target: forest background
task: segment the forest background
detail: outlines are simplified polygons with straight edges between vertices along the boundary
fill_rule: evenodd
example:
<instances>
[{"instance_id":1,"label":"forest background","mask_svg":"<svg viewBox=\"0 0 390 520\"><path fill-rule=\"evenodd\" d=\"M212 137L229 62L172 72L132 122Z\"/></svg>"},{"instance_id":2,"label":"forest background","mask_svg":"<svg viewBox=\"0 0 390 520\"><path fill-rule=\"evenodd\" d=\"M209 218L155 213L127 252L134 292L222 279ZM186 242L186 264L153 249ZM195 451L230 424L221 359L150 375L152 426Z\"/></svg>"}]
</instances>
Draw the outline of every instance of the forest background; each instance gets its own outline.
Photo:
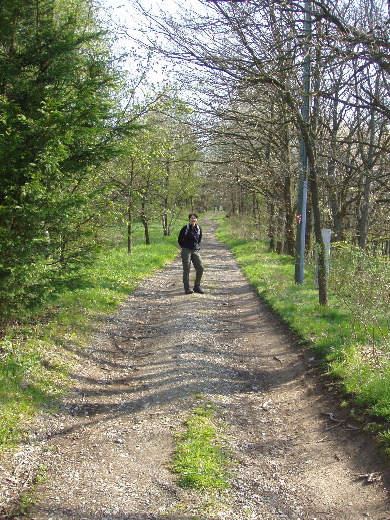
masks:
<instances>
[{"instance_id":1,"label":"forest background","mask_svg":"<svg viewBox=\"0 0 390 520\"><path fill-rule=\"evenodd\" d=\"M225 216L219 236L229 243L255 287L321 360L321 371L332 375L357 417L388 446L390 441L389 284L390 235L389 230L389 6L379 1L316 1L196 0L165 12L135 0L119 8L119 19L137 20L132 29L118 21L117 11L87 0L4 0L0 7L0 310L1 316L0 371L0 442L5 446L17 441L28 417L47 405L65 388L69 358L64 347L67 341L83 342L90 320L99 312L108 312L152 270L174 257L178 227L189 210ZM305 282L296 284L295 271L304 231ZM330 228L332 241L330 270L322 230ZM149 82L157 65L162 76L159 84ZM300 210L307 185L307 211Z\"/></svg>"}]
</instances>

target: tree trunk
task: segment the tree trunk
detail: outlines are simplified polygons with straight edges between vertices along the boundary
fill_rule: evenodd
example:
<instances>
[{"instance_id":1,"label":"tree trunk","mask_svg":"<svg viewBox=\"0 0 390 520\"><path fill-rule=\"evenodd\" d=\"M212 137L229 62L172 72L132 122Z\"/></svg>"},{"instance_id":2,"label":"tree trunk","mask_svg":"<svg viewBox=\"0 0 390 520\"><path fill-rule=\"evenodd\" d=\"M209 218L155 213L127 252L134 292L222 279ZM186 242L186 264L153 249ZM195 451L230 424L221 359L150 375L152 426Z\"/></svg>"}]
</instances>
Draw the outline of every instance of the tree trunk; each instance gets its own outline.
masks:
<instances>
[{"instance_id":1,"label":"tree trunk","mask_svg":"<svg viewBox=\"0 0 390 520\"><path fill-rule=\"evenodd\" d=\"M163 209L162 220L163 232L164 236L169 236L168 223L168 214L169 196L168 196L170 180L171 171L170 170L170 162L168 158L165 163L165 171L164 186L163 186L165 194L163 197Z\"/></svg>"},{"instance_id":2,"label":"tree trunk","mask_svg":"<svg viewBox=\"0 0 390 520\"><path fill-rule=\"evenodd\" d=\"M127 250L128 254L132 254L132 209L131 202L128 207L128 215L127 234Z\"/></svg>"},{"instance_id":3,"label":"tree trunk","mask_svg":"<svg viewBox=\"0 0 390 520\"><path fill-rule=\"evenodd\" d=\"M163 232L164 236L168 236L169 235L168 224L168 217L167 212L164 212L163 216L162 214L162 222Z\"/></svg>"},{"instance_id":4,"label":"tree trunk","mask_svg":"<svg viewBox=\"0 0 390 520\"><path fill-rule=\"evenodd\" d=\"M282 207L278 209L277 220L277 235L276 252L281 255L284 251L285 241L285 229L286 213L283 207Z\"/></svg>"},{"instance_id":5,"label":"tree trunk","mask_svg":"<svg viewBox=\"0 0 390 520\"><path fill-rule=\"evenodd\" d=\"M320 205L320 200L318 186L317 167L315 141L316 131L318 127L319 117L319 98L315 96L313 100L311 124L311 128L306 126L306 144L308 152L309 182L309 189L311 200L313 215L314 232L316 243L316 249L318 257L318 279L319 301L320 305L326 306L328 304L327 285L326 256L326 252L322 234L322 223ZM314 83L313 88L314 92L319 92L321 83L320 78L319 62L321 64L321 52L317 46L315 61L316 65L313 72ZM320 23L317 29L321 34L321 27Z\"/></svg>"},{"instance_id":6,"label":"tree trunk","mask_svg":"<svg viewBox=\"0 0 390 520\"><path fill-rule=\"evenodd\" d=\"M134 157L130 157L130 173L128 189L128 206L127 211L128 215L127 234L127 248L128 254L132 254L132 245L133 211L133 191L136 173L135 172L135 162Z\"/></svg>"},{"instance_id":7,"label":"tree trunk","mask_svg":"<svg viewBox=\"0 0 390 520\"><path fill-rule=\"evenodd\" d=\"M141 217L141 221L144 227L145 244L148 245L150 245L150 237L148 219L147 220L146 215L143 213L142 212L140 219Z\"/></svg>"},{"instance_id":8,"label":"tree trunk","mask_svg":"<svg viewBox=\"0 0 390 520\"><path fill-rule=\"evenodd\" d=\"M269 246L271 251L276 251L276 236L275 223L276 213L274 201L271 198L269 201L269 227L268 234L270 242L270 246Z\"/></svg>"},{"instance_id":9,"label":"tree trunk","mask_svg":"<svg viewBox=\"0 0 390 520\"><path fill-rule=\"evenodd\" d=\"M374 168L374 149L376 125L375 114L373 108L370 115L369 130L369 145L366 159L365 155L363 151L361 153L365 164L364 164L366 173L363 178L363 183L364 183L360 218L358 224L358 244L360 248L364 250L366 246L368 229L369 227L369 219L371 207L370 201L372 181L374 174L373 170ZM378 83L375 94L378 96Z\"/></svg>"},{"instance_id":10,"label":"tree trunk","mask_svg":"<svg viewBox=\"0 0 390 520\"><path fill-rule=\"evenodd\" d=\"M293 224L294 220L293 208L292 207L291 184L291 179L290 175L285 177L284 190L285 221L285 233L286 241L285 243L286 247L285 252L289 255L294 256L295 252L295 240Z\"/></svg>"},{"instance_id":11,"label":"tree trunk","mask_svg":"<svg viewBox=\"0 0 390 520\"><path fill-rule=\"evenodd\" d=\"M320 305L326 306L328 304L327 287L326 264L325 243L324 245L322 234L321 218L319 201L317 177L314 165L310 165L310 157L309 160L309 187L311 195L312 203L314 226L314 230L316 242L316 248L318 256L318 278L319 300Z\"/></svg>"}]
</instances>

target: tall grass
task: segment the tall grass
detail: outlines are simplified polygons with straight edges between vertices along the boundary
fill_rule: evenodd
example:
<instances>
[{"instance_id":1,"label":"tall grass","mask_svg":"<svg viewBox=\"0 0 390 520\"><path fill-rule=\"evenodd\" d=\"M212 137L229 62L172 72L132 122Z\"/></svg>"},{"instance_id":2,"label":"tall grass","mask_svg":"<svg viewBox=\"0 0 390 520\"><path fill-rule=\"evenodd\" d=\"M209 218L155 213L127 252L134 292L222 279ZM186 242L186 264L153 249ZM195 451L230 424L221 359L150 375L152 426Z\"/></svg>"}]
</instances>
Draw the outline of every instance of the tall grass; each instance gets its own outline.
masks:
<instances>
[{"instance_id":1,"label":"tall grass","mask_svg":"<svg viewBox=\"0 0 390 520\"><path fill-rule=\"evenodd\" d=\"M66 388L68 368L75 362L75 355L71 351L86 346L96 316L112 313L120 302L144 279L173 259L177 252L176 235L164 238L160 226L151 226L152 245L148 246L143 244L143 236L140 228L135 238L132 256L128 255L124 240L109 244L106 249L102 250L92 263L78 268L73 274L52 280L51 297L41 307L21 316L15 316L13 321L1 332L0 343L0 448L14 445L21 440L28 430L31 421L42 408L49 409L55 406L56 400ZM63 348L72 345L71 349Z\"/></svg>"},{"instance_id":2,"label":"tall grass","mask_svg":"<svg viewBox=\"0 0 390 520\"><path fill-rule=\"evenodd\" d=\"M335 379L347 398L359 411L361 419L377 429L385 439L390 438L390 345L389 327L390 262L383 258L372 258L345 244L339 244L332 249L329 282L329 304L326 308L318 304L318 295L314 280L314 264L308 261L303 285L294 284L294 258L270 252L266 241L254 238L249 227L230 219L222 221L218 231L218 238L227 243L236 257L245 275L261 296L282 318L322 362L322 369Z\"/></svg>"}]
</instances>

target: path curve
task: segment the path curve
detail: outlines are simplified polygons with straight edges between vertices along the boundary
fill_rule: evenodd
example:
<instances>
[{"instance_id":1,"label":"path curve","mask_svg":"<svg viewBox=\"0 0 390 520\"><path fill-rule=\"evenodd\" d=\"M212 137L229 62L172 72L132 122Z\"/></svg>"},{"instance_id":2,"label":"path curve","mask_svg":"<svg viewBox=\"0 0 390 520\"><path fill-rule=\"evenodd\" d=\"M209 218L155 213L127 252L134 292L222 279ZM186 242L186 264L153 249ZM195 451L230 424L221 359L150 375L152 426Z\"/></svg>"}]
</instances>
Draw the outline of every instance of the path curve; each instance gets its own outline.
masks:
<instances>
[{"instance_id":1,"label":"path curve","mask_svg":"<svg viewBox=\"0 0 390 520\"><path fill-rule=\"evenodd\" d=\"M202 252L205 266L204 295L182 293L180 257L140 286L114 315L101 323L73 376L73 389L64 402L63 411L36 434L43 446L42 461L47 468L45 481L36 485L37 502L30 512L29 520L215 520L296 520L381 520L390 519L389 495L385 484L389 467L375 451L371 441L358 430L346 428L344 422L338 426L329 417L343 418L335 402L325 393L305 354L297 349L286 329L260 301L245 279L228 249L215 238L215 222L205 224ZM181 430L183 420L198 401L200 395L214 403L225 426L223 433L235 461L232 487L226 494L213 496L179 488L168 467L175 434ZM382 481L370 484L360 476L381 472Z\"/></svg>"}]
</instances>

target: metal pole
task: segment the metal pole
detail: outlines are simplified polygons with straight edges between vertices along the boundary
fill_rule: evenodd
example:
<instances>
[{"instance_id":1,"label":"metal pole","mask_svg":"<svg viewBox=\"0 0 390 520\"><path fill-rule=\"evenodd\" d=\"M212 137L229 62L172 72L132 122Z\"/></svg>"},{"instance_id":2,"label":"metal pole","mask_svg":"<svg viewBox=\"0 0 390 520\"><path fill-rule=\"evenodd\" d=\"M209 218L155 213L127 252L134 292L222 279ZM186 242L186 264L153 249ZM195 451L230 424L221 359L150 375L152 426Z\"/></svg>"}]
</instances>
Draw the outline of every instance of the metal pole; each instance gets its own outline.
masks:
<instances>
[{"instance_id":1,"label":"metal pole","mask_svg":"<svg viewBox=\"0 0 390 520\"><path fill-rule=\"evenodd\" d=\"M302 136L300 142L300 169L298 189L298 194L296 224L297 225L296 234L295 276L295 283L303 284L304 274L305 241L306 229L307 200L308 184L308 164L306 143ZM309 123L310 119L310 92L311 70L310 41L309 42L312 28L311 19L311 4L310 0L305 0L305 21L304 25L305 43L304 49L305 53L303 65L303 86L304 98L301 110L301 115L304 123Z\"/></svg>"}]
</instances>

